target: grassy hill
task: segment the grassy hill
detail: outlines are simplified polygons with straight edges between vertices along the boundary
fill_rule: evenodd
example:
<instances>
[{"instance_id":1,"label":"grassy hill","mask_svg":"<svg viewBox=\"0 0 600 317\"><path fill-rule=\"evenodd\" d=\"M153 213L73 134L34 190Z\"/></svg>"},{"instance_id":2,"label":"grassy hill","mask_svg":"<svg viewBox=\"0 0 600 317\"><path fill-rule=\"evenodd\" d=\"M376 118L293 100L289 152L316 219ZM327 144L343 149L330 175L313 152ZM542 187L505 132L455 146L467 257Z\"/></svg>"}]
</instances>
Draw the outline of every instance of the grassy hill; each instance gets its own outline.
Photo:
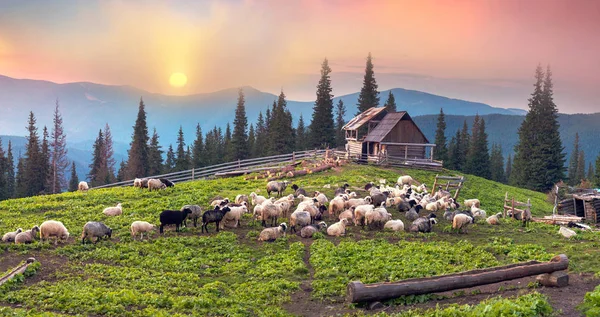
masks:
<instances>
[{"instance_id":1,"label":"grassy hill","mask_svg":"<svg viewBox=\"0 0 600 317\"><path fill-rule=\"evenodd\" d=\"M207 206L211 198L217 195L233 198L237 193L264 192L264 180L250 181L239 178L190 182L163 191L153 192L131 188L98 189L83 193L68 193L11 200L0 202L0 233L11 231L19 227L26 229L49 219L61 220L72 234L67 244L36 243L29 245L0 244L0 273L7 270L29 256L35 256L43 263L37 273L22 284L0 287L0 315L35 315L43 311L67 315L136 316L178 316L191 315L268 316L360 314L362 310L344 303L345 285L353 279L367 283L441 274L535 259L546 261L555 254L565 253L569 256L571 272L600 273L600 237L595 233L580 234L576 239L567 240L558 235L556 227L537 223L523 229L518 222L503 220L500 226L477 224L470 226L468 234L450 233L450 224L442 219L432 233L415 235L403 232L388 232L349 227L345 237L333 238L320 235L316 240L304 239L292 234L273 243L262 243L255 240L262 228L247 215L242 221L242 227L215 234L214 224L210 225L210 234L200 234L200 228L188 227L178 233L168 227L163 237L156 232L149 241L132 241L128 227L135 219L158 223L158 214L165 209L179 209L182 205L191 203ZM309 190L319 190L331 196L337 185L347 182L357 190L369 181L377 181L383 178L393 183L402 172L421 182L432 185L436 173L414 170L396 170L351 165L339 170L297 178L294 182ZM519 200L531 198L535 215L550 214L553 206L545 201L545 194L511 187L469 175L461 198L479 198L489 214L501 211L503 197L507 191ZM82 246L79 235L86 221L102 221L114 229L112 240ZM428 295L403 298L390 303L389 313L407 310L402 304L413 304L434 298ZM123 204L123 215L110 218L101 213L104 207ZM534 296L505 300L514 303L531 300L548 305L546 299ZM407 220L398 212L390 209L395 219Z\"/></svg>"}]
</instances>

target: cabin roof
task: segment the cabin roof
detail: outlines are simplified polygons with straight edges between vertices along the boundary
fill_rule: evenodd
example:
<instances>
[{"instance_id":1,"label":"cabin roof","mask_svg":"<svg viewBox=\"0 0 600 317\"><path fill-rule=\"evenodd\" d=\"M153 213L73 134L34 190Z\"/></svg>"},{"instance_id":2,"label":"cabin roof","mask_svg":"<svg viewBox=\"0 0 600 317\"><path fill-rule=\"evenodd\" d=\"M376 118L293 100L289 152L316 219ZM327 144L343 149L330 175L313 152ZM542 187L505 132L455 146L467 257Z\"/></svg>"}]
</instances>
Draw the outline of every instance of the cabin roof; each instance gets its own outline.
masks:
<instances>
[{"instance_id":1,"label":"cabin roof","mask_svg":"<svg viewBox=\"0 0 600 317\"><path fill-rule=\"evenodd\" d=\"M372 107L367 110L361 113L352 119L345 125L343 126L342 130L357 130L362 126L367 123L372 119L385 110L385 107Z\"/></svg>"},{"instance_id":2,"label":"cabin roof","mask_svg":"<svg viewBox=\"0 0 600 317\"><path fill-rule=\"evenodd\" d=\"M391 131L401 119L405 116L406 112L402 111L403 112L388 113L374 129L373 128L363 141L367 142L381 142Z\"/></svg>"}]
</instances>

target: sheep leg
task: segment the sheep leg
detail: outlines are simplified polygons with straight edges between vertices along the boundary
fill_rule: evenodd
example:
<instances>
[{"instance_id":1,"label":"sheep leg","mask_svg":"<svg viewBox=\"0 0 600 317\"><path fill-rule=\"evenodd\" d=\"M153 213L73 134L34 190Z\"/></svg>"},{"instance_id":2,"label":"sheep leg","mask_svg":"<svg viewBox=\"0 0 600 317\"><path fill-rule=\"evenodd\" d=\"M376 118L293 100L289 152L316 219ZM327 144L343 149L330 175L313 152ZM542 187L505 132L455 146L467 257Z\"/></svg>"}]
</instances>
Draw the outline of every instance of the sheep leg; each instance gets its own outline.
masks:
<instances>
[{"instance_id":1,"label":"sheep leg","mask_svg":"<svg viewBox=\"0 0 600 317\"><path fill-rule=\"evenodd\" d=\"M179 232L180 224L176 224L176 232Z\"/></svg>"},{"instance_id":2,"label":"sheep leg","mask_svg":"<svg viewBox=\"0 0 600 317\"><path fill-rule=\"evenodd\" d=\"M216 221L216 232L219 232L220 221Z\"/></svg>"},{"instance_id":3,"label":"sheep leg","mask_svg":"<svg viewBox=\"0 0 600 317\"><path fill-rule=\"evenodd\" d=\"M193 223L194 221L194 227L197 227L197 218L194 218Z\"/></svg>"},{"instance_id":4,"label":"sheep leg","mask_svg":"<svg viewBox=\"0 0 600 317\"><path fill-rule=\"evenodd\" d=\"M266 221L263 219L261 223L262 226L265 227L266 227Z\"/></svg>"}]
</instances>

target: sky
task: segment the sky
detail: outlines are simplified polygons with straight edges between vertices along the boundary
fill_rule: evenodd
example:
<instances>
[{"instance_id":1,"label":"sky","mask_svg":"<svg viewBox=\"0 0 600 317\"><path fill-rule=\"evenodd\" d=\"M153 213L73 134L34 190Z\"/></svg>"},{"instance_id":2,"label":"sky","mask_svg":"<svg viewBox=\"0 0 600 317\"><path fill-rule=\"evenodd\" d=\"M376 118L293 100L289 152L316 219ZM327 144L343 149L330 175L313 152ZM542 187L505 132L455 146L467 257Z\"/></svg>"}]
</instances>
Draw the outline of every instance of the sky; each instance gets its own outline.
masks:
<instances>
[{"instance_id":1,"label":"sky","mask_svg":"<svg viewBox=\"0 0 600 317\"><path fill-rule=\"evenodd\" d=\"M555 99L561 113L600 112L600 58L600 0L374 0L370 1L334 0L279 1L275 0L167 1L94 1L1 0L0 5L0 74L17 78L41 79L61 83L83 81L115 85L131 85L151 92L178 95L201 93L248 85L267 92L276 93L283 89L290 100L314 101L321 62L327 57L332 69L332 83L335 95L357 92L361 86L366 56L371 51L380 90L399 87L419 90L506 108L526 108L528 98L533 89L533 76L536 65L551 65L555 87ZM169 84L170 75L177 72L185 74L189 82L183 87L174 87Z\"/></svg>"}]
</instances>

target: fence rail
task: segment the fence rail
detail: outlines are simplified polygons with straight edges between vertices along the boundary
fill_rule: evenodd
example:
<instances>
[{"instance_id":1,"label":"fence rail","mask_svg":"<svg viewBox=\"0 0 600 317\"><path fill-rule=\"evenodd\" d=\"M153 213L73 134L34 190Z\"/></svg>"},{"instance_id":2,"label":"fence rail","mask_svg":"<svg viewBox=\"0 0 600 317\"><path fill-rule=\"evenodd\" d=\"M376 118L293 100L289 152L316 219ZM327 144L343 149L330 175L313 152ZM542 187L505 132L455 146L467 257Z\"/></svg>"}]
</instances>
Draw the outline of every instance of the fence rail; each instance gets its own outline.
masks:
<instances>
[{"instance_id":1,"label":"fence rail","mask_svg":"<svg viewBox=\"0 0 600 317\"><path fill-rule=\"evenodd\" d=\"M327 150L310 150L272 156L235 161L181 171L151 176L145 178L168 178L172 181L177 182L183 182L201 179L205 179L214 176L218 173L228 172L252 168L269 167L273 168L285 163L293 163L297 160L312 158L316 158L324 156ZM134 179L94 187L90 189L110 188L114 187L133 186Z\"/></svg>"}]
</instances>

